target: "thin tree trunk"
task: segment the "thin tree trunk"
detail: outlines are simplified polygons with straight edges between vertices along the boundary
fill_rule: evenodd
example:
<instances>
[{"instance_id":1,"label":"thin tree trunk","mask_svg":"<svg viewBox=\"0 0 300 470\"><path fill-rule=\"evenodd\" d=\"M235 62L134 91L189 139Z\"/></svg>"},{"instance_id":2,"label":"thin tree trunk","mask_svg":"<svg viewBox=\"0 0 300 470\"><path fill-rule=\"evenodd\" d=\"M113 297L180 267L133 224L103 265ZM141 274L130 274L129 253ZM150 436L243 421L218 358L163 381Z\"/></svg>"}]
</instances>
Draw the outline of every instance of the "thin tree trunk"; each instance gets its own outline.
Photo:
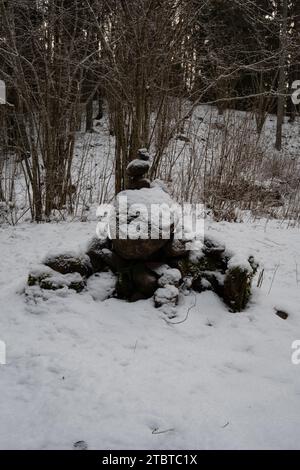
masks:
<instances>
[{"instance_id":1,"label":"thin tree trunk","mask_svg":"<svg viewBox=\"0 0 300 470\"><path fill-rule=\"evenodd\" d=\"M282 129L284 121L286 98L286 66L288 54L288 39L287 35L288 31L288 0L283 0L282 9L282 20L281 43L281 50L279 62L279 74L278 91L277 114L277 119L276 138L275 147L279 152L282 147Z\"/></svg>"},{"instance_id":2,"label":"thin tree trunk","mask_svg":"<svg viewBox=\"0 0 300 470\"><path fill-rule=\"evenodd\" d=\"M93 130L93 98L90 98L86 105L86 132L92 132Z\"/></svg>"}]
</instances>

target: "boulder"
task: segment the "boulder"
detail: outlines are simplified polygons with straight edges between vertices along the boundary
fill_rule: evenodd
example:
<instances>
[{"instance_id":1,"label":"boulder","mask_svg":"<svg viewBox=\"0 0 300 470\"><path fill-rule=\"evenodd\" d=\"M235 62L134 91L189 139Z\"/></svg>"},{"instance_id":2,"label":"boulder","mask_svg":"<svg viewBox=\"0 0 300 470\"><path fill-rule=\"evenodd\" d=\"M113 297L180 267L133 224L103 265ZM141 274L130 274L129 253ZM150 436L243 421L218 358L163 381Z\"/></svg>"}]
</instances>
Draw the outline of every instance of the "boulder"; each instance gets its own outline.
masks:
<instances>
[{"instance_id":1,"label":"boulder","mask_svg":"<svg viewBox=\"0 0 300 470\"><path fill-rule=\"evenodd\" d=\"M141 149L139 149L138 152L138 159L144 160L145 161L149 161L150 159L150 155L147 149L145 148Z\"/></svg>"},{"instance_id":2,"label":"boulder","mask_svg":"<svg viewBox=\"0 0 300 470\"><path fill-rule=\"evenodd\" d=\"M82 277L79 273L63 274L58 273L50 269L44 268L46 267L42 267L31 272L28 277L27 283L29 287L38 286L42 289L47 290L52 290L54 291L66 288L76 291L78 293L82 291L86 287L86 283Z\"/></svg>"},{"instance_id":3,"label":"boulder","mask_svg":"<svg viewBox=\"0 0 300 470\"><path fill-rule=\"evenodd\" d=\"M179 289L174 286L170 285L166 285L166 286L157 290L154 295L154 299L155 307L159 308L167 304L172 306L177 305L179 297Z\"/></svg>"},{"instance_id":4,"label":"boulder","mask_svg":"<svg viewBox=\"0 0 300 470\"><path fill-rule=\"evenodd\" d=\"M136 291L135 286L132 279L131 273L128 271L129 272L124 271L117 274L116 293L117 298L126 300L130 300L135 293Z\"/></svg>"},{"instance_id":5,"label":"boulder","mask_svg":"<svg viewBox=\"0 0 300 470\"><path fill-rule=\"evenodd\" d=\"M107 270L107 264L105 260L105 256L103 253L103 249L108 249L111 247L111 243L109 239L100 239L96 237L91 240L88 246L87 253L86 253L90 260L92 266L95 273L105 271Z\"/></svg>"},{"instance_id":6,"label":"boulder","mask_svg":"<svg viewBox=\"0 0 300 470\"><path fill-rule=\"evenodd\" d=\"M157 252L165 244L165 240L153 240L149 239L145 240L140 239L136 240L130 240L117 239L113 240L113 249L118 253L124 258L130 260L145 260L150 258L153 253Z\"/></svg>"},{"instance_id":7,"label":"boulder","mask_svg":"<svg viewBox=\"0 0 300 470\"><path fill-rule=\"evenodd\" d=\"M103 249L102 251L102 255L103 261L111 270L111 271L115 273L122 272L128 269L128 261L125 260L115 252L111 250L107 249Z\"/></svg>"},{"instance_id":8,"label":"boulder","mask_svg":"<svg viewBox=\"0 0 300 470\"><path fill-rule=\"evenodd\" d=\"M288 319L289 315L288 313L280 309L275 308L275 314L280 318L284 320Z\"/></svg>"},{"instance_id":9,"label":"boulder","mask_svg":"<svg viewBox=\"0 0 300 470\"><path fill-rule=\"evenodd\" d=\"M146 267L144 263L137 263L132 269L132 278L137 291L142 294L145 298L151 298L158 287L158 281L156 276Z\"/></svg>"},{"instance_id":10,"label":"boulder","mask_svg":"<svg viewBox=\"0 0 300 470\"><path fill-rule=\"evenodd\" d=\"M168 285L172 285L178 287L182 278L181 273L178 269L174 268L170 268L169 266L164 266L164 268L160 277L159 278L158 283L160 287L165 287Z\"/></svg>"},{"instance_id":11,"label":"boulder","mask_svg":"<svg viewBox=\"0 0 300 470\"><path fill-rule=\"evenodd\" d=\"M71 254L63 254L65 255L52 256L48 257L44 260L44 264L60 274L79 273L84 277L88 277L93 273L93 269L89 257L86 255L79 255L79 256Z\"/></svg>"},{"instance_id":12,"label":"boulder","mask_svg":"<svg viewBox=\"0 0 300 470\"><path fill-rule=\"evenodd\" d=\"M150 169L150 165L149 161L142 160L138 159L134 159L136 160L131 161L127 167L126 172L129 177L135 178L144 176L149 170Z\"/></svg>"},{"instance_id":13,"label":"boulder","mask_svg":"<svg viewBox=\"0 0 300 470\"><path fill-rule=\"evenodd\" d=\"M184 278L191 279L191 286L193 290L200 293L207 290L211 290L221 297L230 308L231 312L238 312L244 310L249 300L251 292L251 282L253 277L257 270L258 265L252 256L248 260L235 255L229 256L224 247L213 242L206 240L202 250L198 254L177 260L177 266Z\"/></svg>"},{"instance_id":14,"label":"boulder","mask_svg":"<svg viewBox=\"0 0 300 470\"><path fill-rule=\"evenodd\" d=\"M175 239L171 240L165 245L163 249L166 256L171 258L175 257L179 257L186 256L188 253L186 245L187 244L183 241L178 239Z\"/></svg>"},{"instance_id":15,"label":"boulder","mask_svg":"<svg viewBox=\"0 0 300 470\"><path fill-rule=\"evenodd\" d=\"M251 291L251 281L254 274L250 272L242 267L237 266L229 269L226 274L224 282L223 297L224 301L230 308L231 312L239 312L245 309L250 297Z\"/></svg>"},{"instance_id":16,"label":"boulder","mask_svg":"<svg viewBox=\"0 0 300 470\"><path fill-rule=\"evenodd\" d=\"M170 196L158 187L153 188L143 188L138 191L134 190L123 191L117 195L115 203L115 213L110 223L112 227L116 227L117 231L111 228L113 248L122 258L130 260L147 260L155 253L159 251L171 238L174 232L174 228L176 221L176 216L173 202Z\"/></svg>"}]
</instances>

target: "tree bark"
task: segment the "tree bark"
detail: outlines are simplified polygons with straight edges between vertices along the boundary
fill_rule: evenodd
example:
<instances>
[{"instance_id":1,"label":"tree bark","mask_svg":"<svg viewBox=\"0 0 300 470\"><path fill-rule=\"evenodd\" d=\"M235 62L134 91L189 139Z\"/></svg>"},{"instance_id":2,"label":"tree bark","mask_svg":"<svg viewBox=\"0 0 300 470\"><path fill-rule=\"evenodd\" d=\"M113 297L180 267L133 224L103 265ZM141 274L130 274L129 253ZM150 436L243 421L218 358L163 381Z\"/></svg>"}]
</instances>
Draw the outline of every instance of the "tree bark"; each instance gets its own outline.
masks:
<instances>
[{"instance_id":1,"label":"tree bark","mask_svg":"<svg viewBox=\"0 0 300 470\"><path fill-rule=\"evenodd\" d=\"M278 91L277 114L277 119L276 138L275 147L279 152L282 148L282 129L284 121L285 112L286 96L286 69L288 53L288 0L283 0L282 5L282 24L281 39L280 43L281 45L281 49L279 63L279 70Z\"/></svg>"}]
</instances>

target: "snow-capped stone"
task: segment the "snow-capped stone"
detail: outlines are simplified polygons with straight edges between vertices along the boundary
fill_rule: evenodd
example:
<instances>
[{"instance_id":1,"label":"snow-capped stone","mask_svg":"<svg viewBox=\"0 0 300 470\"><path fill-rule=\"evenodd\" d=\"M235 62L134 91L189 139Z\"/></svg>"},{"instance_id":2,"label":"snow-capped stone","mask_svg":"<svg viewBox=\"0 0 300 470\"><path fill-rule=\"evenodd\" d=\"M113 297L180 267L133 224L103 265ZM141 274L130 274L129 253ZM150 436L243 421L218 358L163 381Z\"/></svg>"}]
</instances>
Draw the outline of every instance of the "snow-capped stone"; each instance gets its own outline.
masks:
<instances>
[{"instance_id":1,"label":"snow-capped stone","mask_svg":"<svg viewBox=\"0 0 300 470\"><path fill-rule=\"evenodd\" d=\"M146 259L165 245L172 235L178 220L176 208L171 197L160 188L156 187L154 188L145 188L138 190L128 190L121 192L116 196L115 205L115 213L111 215L110 224L110 231L114 250L122 257L126 259Z\"/></svg>"},{"instance_id":2,"label":"snow-capped stone","mask_svg":"<svg viewBox=\"0 0 300 470\"><path fill-rule=\"evenodd\" d=\"M138 150L138 158L145 161L149 161L150 159L150 155L147 149L145 148L143 148Z\"/></svg>"},{"instance_id":3,"label":"snow-capped stone","mask_svg":"<svg viewBox=\"0 0 300 470\"><path fill-rule=\"evenodd\" d=\"M64 274L55 271L47 266L42 265L38 266L31 271L28 277L27 283L29 288L34 287L39 287L45 290L54 291L62 289L69 289L74 290L77 292L81 292L85 287L85 282L81 275L77 272L75 272Z\"/></svg>"},{"instance_id":4,"label":"snow-capped stone","mask_svg":"<svg viewBox=\"0 0 300 470\"><path fill-rule=\"evenodd\" d=\"M128 164L126 171L128 176L133 178L140 177L144 176L149 170L151 164L147 161L138 159L135 159Z\"/></svg>"},{"instance_id":5,"label":"snow-capped stone","mask_svg":"<svg viewBox=\"0 0 300 470\"><path fill-rule=\"evenodd\" d=\"M50 268L62 274L74 273L78 273L86 277L90 276L92 274L93 270L90 259L87 255L80 255L71 252L55 256L49 255L44 259L44 264Z\"/></svg>"},{"instance_id":6,"label":"snow-capped stone","mask_svg":"<svg viewBox=\"0 0 300 470\"><path fill-rule=\"evenodd\" d=\"M170 268L165 270L165 271L159 279L158 283L160 287L164 287L168 285L171 285L178 286L179 283L182 277L180 272L178 269L174 268Z\"/></svg>"},{"instance_id":7,"label":"snow-capped stone","mask_svg":"<svg viewBox=\"0 0 300 470\"><path fill-rule=\"evenodd\" d=\"M89 256L94 272L100 272L105 270L107 266L107 263L106 263L104 258L103 249L109 249L111 243L109 239L100 239L96 237L91 240L91 241L88 246L87 251L87 255Z\"/></svg>"},{"instance_id":8,"label":"snow-capped stone","mask_svg":"<svg viewBox=\"0 0 300 470\"><path fill-rule=\"evenodd\" d=\"M165 287L160 288L155 292L154 297L155 307L158 308L166 304L170 304L175 305L178 303L179 291L175 286L170 285L166 285Z\"/></svg>"}]
</instances>

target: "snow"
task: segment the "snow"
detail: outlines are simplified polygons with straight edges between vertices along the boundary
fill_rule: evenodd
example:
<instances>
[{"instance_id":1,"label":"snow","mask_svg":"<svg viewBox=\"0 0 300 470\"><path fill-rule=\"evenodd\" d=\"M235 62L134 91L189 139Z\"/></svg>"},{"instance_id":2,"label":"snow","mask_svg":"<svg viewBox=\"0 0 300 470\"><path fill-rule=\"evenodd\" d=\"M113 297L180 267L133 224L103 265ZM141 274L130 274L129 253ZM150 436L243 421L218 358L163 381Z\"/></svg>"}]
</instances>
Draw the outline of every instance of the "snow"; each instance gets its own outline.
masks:
<instances>
[{"instance_id":1,"label":"snow","mask_svg":"<svg viewBox=\"0 0 300 470\"><path fill-rule=\"evenodd\" d=\"M164 287L159 288L155 293L154 297L156 302L162 305L164 304L171 303L175 302L179 294L179 290L175 287L174 286L169 284L165 284Z\"/></svg>"},{"instance_id":2,"label":"snow","mask_svg":"<svg viewBox=\"0 0 300 470\"><path fill-rule=\"evenodd\" d=\"M120 238L128 238L133 239L142 238L147 239L149 236L149 223L151 220L151 238L153 239L162 237L167 239L169 238L172 224L176 226L177 216L177 206L173 201L171 197L159 187L145 188L137 190L126 190L119 193L116 198L115 204L116 212L119 217L119 224L118 228ZM110 217L110 230L112 234L115 233L115 228L116 222L115 215L113 212ZM128 223L127 214L129 219L133 218L132 222Z\"/></svg>"},{"instance_id":3,"label":"snow","mask_svg":"<svg viewBox=\"0 0 300 470\"><path fill-rule=\"evenodd\" d=\"M87 282L87 288L90 294L95 301L103 301L113 296L115 288L116 280L116 276L109 272L105 272L101 274L97 273L90 277Z\"/></svg>"},{"instance_id":4,"label":"snow","mask_svg":"<svg viewBox=\"0 0 300 470\"><path fill-rule=\"evenodd\" d=\"M249 256L246 257L239 253L240 254L233 255L228 262L228 269L233 269L238 267L244 271L250 273L248 274L252 273L252 269L249 262L248 261Z\"/></svg>"},{"instance_id":5,"label":"snow","mask_svg":"<svg viewBox=\"0 0 300 470\"><path fill-rule=\"evenodd\" d=\"M96 223L23 224L12 227L0 228L0 339L7 344L7 364L0 366L1 387L0 418L0 449L72 449L74 442L85 441L90 449L126 449L135 448L158 449L299 449L299 404L300 368L291 363L292 343L300 337L300 293L299 289L300 243L299 229L286 227L274 221L236 224L209 222L206 227L208 235L216 236L232 251L250 248L264 273L262 287L257 289L255 278L253 295L248 310L239 314L230 314L220 299L211 292L180 297L176 319L164 321L163 314L153 306L153 300L130 303L114 299L101 300L112 282L108 274L90 279L90 288L79 294L71 291L47 293L46 300L37 298L35 302L26 302L24 287L28 273L42 260L47 252L79 251L95 235ZM287 320L280 319L273 310L280 307L290 315ZM172 324L185 318L190 307L189 315L183 323ZM153 434L154 429L167 432Z\"/></svg>"},{"instance_id":6,"label":"snow","mask_svg":"<svg viewBox=\"0 0 300 470\"><path fill-rule=\"evenodd\" d=\"M151 182L151 187L154 188L158 188L162 189L165 193L169 194L169 191L167 186L166 183L159 179L156 179Z\"/></svg>"},{"instance_id":7,"label":"snow","mask_svg":"<svg viewBox=\"0 0 300 470\"><path fill-rule=\"evenodd\" d=\"M80 274L76 272L63 275L46 266L41 264L35 268L30 271L30 274L36 277L43 275L47 275L47 278L51 279L51 283L55 286L59 287L60 286L64 286L68 287L71 283L78 282L82 281L82 278Z\"/></svg>"},{"instance_id":8,"label":"snow","mask_svg":"<svg viewBox=\"0 0 300 470\"><path fill-rule=\"evenodd\" d=\"M161 287L165 287L167 285L177 285L182 277L180 272L178 269L172 268L174 269L166 269L163 273L159 280L159 284Z\"/></svg>"},{"instance_id":9,"label":"snow","mask_svg":"<svg viewBox=\"0 0 300 470\"><path fill-rule=\"evenodd\" d=\"M40 225L25 223L30 217L24 179L21 172L16 181L16 202L0 204L0 222L20 223L14 227L0 226L0 339L6 343L7 365L0 365L1 394L0 409L0 449L70 449L85 441L89 449L299 449L299 409L300 367L292 364L293 342L300 339L300 229L278 221L256 220L251 215L245 223L205 222L205 234L217 244L226 245L226 255L233 256L228 266L243 265L249 269L248 257L253 256L260 265L253 283L253 294L248 309L240 314L232 314L212 291L194 295L182 290L177 307L167 305L155 310L153 299L129 303L112 298L115 277L110 272L88 278L86 289L79 294L64 287L58 291L43 291L37 286L25 289L28 272L54 272L39 264L48 254L83 253L96 231L96 222L64 222L60 212L51 220L60 222ZM211 124L218 125L229 119L229 134L233 136L247 114L229 111L221 118L214 107L202 105L195 109L192 120L186 124L189 142L172 139L163 159L161 176L168 181L154 180L150 189L125 191L134 216L142 205L161 204L168 221L169 208L175 211L170 194L189 200L198 199L200 191L185 179L193 154L201 156L192 174L200 183L207 148L208 156L217 155L223 141L222 128L209 132ZM91 134L77 133L72 179L77 187L74 218L88 220L99 202L111 202L113 193L114 138L110 136L108 120L104 118ZM294 123L284 124L283 151L278 156L278 163L299 157L299 116ZM276 117L269 115L260 138L260 148L270 156L277 155L273 148ZM171 273L162 268L159 274L164 287L156 294L165 299L177 288L171 285L179 276L162 280ZM256 181L257 186L286 188L290 182L273 177ZM203 256L201 240L190 255L194 259ZM65 277L55 273L58 283L79 279L77 274ZM103 220L112 206L105 204L101 208ZM286 321L276 315L276 310L287 312ZM249 127L255 140L255 119ZM259 275L262 280L261 288L257 287ZM185 238L193 237L192 228ZM138 222L143 225L142 210ZM184 279L186 287L192 280ZM103 230L108 228L104 219Z\"/></svg>"},{"instance_id":10,"label":"snow","mask_svg":"<svg viewBox=\"0 0 300 470\"><path fill-rule=\"evenodd\" d=\"M168 194L159 187L154 187L152 188L144 188L137 190L127 190L120 192L117 196L117 202L121 198L126 197L128 206L132 206L138 202L139 204L144 205L148 208L152 208L152 204L172 206L175 205L173 201L169 194Z\"/></svg>"},{"instance_id":11,"label":"snow","mask_svg":"<svg viewBox=\"0 0 300 470\"><path fill-rule=\"evenodd\" d=\"M134 159L129 163L127 167L127 171L129 171L132 169L139 169L142 171L143 169L145 173L149 170L150 166L150 164L149 162L144 160Z\"/></svg>"}]
</instances>

